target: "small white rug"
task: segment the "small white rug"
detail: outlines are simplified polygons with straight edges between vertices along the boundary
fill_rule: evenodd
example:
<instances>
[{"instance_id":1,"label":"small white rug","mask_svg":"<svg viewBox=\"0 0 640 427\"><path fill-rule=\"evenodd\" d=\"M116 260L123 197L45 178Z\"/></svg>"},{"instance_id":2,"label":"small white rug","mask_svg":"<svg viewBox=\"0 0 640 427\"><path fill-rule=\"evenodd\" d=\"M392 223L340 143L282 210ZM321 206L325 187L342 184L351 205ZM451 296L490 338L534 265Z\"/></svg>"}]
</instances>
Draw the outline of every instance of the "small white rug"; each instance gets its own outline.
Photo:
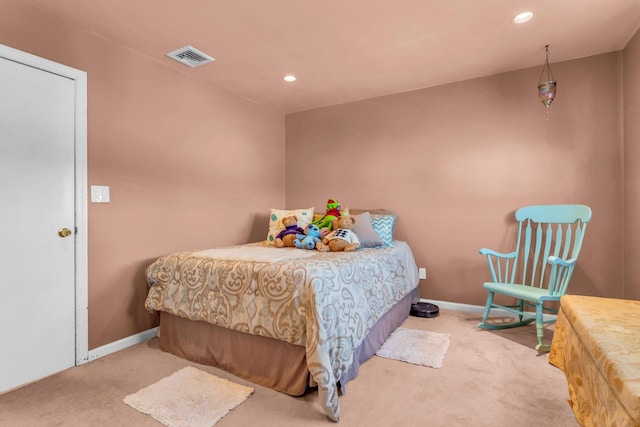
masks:
<instances>
[{"instance_id":1,"label":"small white rug","mask_svg":"<svg viewBox=\"0 0 640 427\"><path fill-rule=\"evenodd\" d=\"M382 357L435 368L441 368L450 343L450 335L433 332L398 327L391 335L378 351L376 355Z\"/></svg>"},{"instance_id":2,"label":"small white rug","mask_svg":"<svg viewBox=\"0 0 640 427\"><path fill-rule=\"evenodd\" d=\"M141 412L150 416L164 425L172 427L211 427L229 412L247 399L255 390L251 387L247 387L210 374L193 367L185 367L169 376L124 398L124 403Z\"/></svg>"}]
</instances>

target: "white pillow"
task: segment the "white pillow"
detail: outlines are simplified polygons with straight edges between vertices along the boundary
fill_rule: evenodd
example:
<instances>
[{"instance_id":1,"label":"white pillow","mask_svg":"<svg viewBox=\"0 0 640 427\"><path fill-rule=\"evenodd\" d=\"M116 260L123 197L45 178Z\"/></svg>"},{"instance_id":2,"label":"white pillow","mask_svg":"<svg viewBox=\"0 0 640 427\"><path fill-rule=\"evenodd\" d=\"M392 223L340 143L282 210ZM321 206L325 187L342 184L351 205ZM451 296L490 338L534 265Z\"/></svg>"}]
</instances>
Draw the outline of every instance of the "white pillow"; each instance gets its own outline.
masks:
<instances>
[{"instance_id":1,"label":"white pillow","mask_svg":"<svg viewBox=\"0 0 640 427\"><path fill-rule=\"evenodd\" d=\"M285 228L282 222L282 219L288 216L295 215L297 218L297 225L302 228L305 228L308 224L312 222L314 213L314 207L304 209L294 209L290 210L274 209L270 209L269 226L269 230L267 240L270 245L275 245L275 239L279 232Z\"/></svg>"}]
</instances>

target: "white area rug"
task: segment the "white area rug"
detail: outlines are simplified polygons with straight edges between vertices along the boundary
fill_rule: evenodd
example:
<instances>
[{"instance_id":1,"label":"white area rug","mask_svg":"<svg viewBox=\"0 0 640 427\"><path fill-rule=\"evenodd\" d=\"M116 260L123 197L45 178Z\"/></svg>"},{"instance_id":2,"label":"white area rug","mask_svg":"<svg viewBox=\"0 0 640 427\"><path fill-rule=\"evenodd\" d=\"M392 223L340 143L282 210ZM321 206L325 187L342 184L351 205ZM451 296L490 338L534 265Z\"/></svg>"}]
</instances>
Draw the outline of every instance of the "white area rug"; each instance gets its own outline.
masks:
<instances>
[{"instance_id":1,"label":"white area rug","mask_svg":"<svg viewBox=\"0 0 640 427\"><path fill-rule=\"evenodd\" d=\"M193 367L185 367L171 375L126 397L124 403L166 425L172 427L211 427L229 412L247 399L255 390L251 387L247 387L210 374Z\"/></svg>"},{"instance_id":2,"label":"white area rug","mask_svg":"<svg viewBox=\"0 0 640 427\"><path fill-rule=\"evenodd\" d=\"M432 332L411 329L398 327L391 335L378 351L376 355L382 357L435 368L441 368L450 343L450 335Z\"/></svg>"}]
</instances>

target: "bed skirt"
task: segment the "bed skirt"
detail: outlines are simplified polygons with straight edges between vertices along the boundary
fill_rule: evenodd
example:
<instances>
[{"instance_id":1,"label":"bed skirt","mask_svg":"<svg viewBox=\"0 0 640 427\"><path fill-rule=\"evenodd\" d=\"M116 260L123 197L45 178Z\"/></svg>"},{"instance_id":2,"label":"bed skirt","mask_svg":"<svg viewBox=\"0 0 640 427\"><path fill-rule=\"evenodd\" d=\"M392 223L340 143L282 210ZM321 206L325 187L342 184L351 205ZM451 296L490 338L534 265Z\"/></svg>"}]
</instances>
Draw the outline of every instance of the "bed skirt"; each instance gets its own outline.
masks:
<instances>
[{"instance_id":1,"label":"bed skirt","mask_svg":"<svg viewBox=\"0 0 640 427\"><path fill-rule=\"evenodd\" d=\"M218 367L232 374L256 384L294 396L303 395L309 387L314 385L307 366L305 347L291 344L272 338L235 331L200 321L194 321L161 311L160 322L160 349L192 362ZM355 351L353 365L340 381L343 392L346 383L357 376L360 365L373 356L388 337L409 316L411 304L419 300L419 292L417 288L395 305L377 321L362 343Z\"/></svg>"}]
</instances>

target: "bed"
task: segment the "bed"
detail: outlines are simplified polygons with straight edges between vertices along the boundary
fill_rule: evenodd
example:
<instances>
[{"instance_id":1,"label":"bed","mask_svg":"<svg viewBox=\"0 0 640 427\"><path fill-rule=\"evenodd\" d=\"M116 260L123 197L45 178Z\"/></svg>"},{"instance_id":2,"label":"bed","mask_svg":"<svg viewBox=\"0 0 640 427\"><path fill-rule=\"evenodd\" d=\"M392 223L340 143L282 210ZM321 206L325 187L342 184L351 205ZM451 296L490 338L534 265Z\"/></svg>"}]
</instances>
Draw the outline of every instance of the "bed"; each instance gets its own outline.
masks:
<instances>
[{"instance_id":1,"label":"bed","mask_svg":"<svg viewBox=\"0 0 640 427\"><path fill-rule=\"evenodd\" d=\"M570 402L577 419L582 426L607 427L640 426L640 301L575 295L566 295L562 297L548 362L564 371L568 383Z\"/></svg>"},{"instance_id":2,"label":"bed","mask_svg":"<svg viewBox=\"0 0 640 427\"><path fill-rule=\"evenodd\" d=\"M191 361L220 367L250 381L294 396L304 394L310 386L317 386L320 402L325 413L336 422L339 418L339 394L350 380L356 377L360 365L373 355L386 339L408 316L411 304L418 300L418 271L411 249L406 242L395 240L387 247L364 248L351 252L323 252L293 248L276 248L265 241L208 250L173 253L159 258L148 267L146 273L150 289L145 303L147 310L160 312L160 348Z\"/></svg>"}]
</instances>

